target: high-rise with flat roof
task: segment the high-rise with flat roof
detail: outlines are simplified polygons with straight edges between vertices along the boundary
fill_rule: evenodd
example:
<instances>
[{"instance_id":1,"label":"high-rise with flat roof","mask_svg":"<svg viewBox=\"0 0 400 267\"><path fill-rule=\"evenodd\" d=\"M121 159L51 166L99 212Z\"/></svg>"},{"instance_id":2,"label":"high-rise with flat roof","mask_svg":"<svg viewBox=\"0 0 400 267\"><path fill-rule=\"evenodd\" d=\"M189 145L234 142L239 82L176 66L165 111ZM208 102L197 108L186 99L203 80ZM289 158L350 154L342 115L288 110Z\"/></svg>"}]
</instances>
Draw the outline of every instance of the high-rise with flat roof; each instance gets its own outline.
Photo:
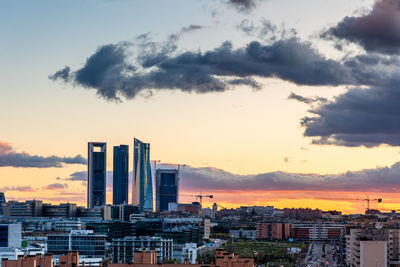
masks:
<instances>
[{"instance_id":1,"label":"high-rise with flat roof","mask_svg":"<svg viewBox=\"0 0 400 267\"><path fill-rule=\"evenodd\" d=\"M88 166L87 205L88 208L92 208L96 206L100 206L106 204L106 143L92 142L88 142Z\"/></svg>"},{"instance_id":2,"label":"high-rise with flat roof","mask_svg":"<svg viewBox=\"0 0 400 267\"><path fill-rule=\"evenodd\" d=\"M178 175L178 170L174 169L157 169L156 172L156 211L160 212L164 211L168 211L168 204L172 202L174 203L178 203L178 186L179 182Z\"/></svg>"},{"instance_id":3,"label":"high-rise with flat roof","mask_svg":"<svg viewBox=\"0 0 400 267\"><path fill-rule=\"evenodd\" d=\"M113 155L113 204L116 205L128 203L128 192L129 182L128 178L129 168L129 145L121 145L119 146L114 146Z\"/></svg>"},{"instance_id":4,"label":"high-rise with flat roof","mask_svg":"<svg viewBox=\"0 0 400 267\"><path fill-rule=\"evenodd\" d=\"M150 143L145 143L135 138L134 141L134 149L133 172L133 193L132 197L134 205L139 205L141 211L153 211L153 191L151 170L150 159Z\"/></svg>"}]
</instances>

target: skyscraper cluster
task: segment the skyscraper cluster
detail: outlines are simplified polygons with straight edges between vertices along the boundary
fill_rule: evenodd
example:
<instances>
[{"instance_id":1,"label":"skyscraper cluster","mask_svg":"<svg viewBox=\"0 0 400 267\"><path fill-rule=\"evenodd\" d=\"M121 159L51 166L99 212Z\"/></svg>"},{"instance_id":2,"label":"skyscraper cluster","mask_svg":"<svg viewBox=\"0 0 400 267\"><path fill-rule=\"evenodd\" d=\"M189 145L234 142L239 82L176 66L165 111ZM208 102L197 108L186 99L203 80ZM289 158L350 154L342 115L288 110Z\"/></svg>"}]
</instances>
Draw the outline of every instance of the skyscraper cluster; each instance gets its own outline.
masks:
<instances>
[{"instance_id":1,"label":"skyscraper cluster","mask_svg":"<svg viewBox=\"0 0 400 267\"><path fill-rule=\"evenodd\" d=\"M152 212L154 208L153 199L153 183L150 156L150 144L146 143L134 138L133 151L132 190L132 203L140 208L141 212ZM106 158L107 154L106 143L94 142L88 142L88 178L87 207L90 208L101 206L106 204L106 176L107 172L106 163ZM113 147L113 205L128 204L129 174L129 145L121 145ZM164 211L168 210L168 203L173 202L177 202L179 181L178 176L178 171L173 169L157 169L156 172L156 211Z\"/></svg>"}]
</instances>

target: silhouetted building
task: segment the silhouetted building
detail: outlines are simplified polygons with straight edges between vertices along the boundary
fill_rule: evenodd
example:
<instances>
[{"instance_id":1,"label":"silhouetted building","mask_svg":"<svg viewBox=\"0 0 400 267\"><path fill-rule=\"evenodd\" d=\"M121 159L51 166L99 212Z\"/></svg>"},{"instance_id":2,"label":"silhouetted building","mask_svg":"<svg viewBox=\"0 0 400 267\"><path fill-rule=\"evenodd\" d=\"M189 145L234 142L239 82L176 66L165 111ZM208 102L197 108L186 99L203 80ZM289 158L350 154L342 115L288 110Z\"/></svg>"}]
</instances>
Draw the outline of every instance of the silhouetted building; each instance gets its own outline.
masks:
<instances>
[{"instance_id":1,"label":"silhouetted building","mask_svg":"<svg viewBox=\"0 0 400 267\"><path fill-rule=\"evenodd\" d=\"M64 203L57 205L47 204L43 204L43 217L62 217L67 218L76 217L77 215L77 208L76 204L70 203Z\"/></svg>"},{"instance_id":2,"label":"silhouetted building","mask_svg":"<svg viewBox=\"0 0 400 267\"><path fill-rule=\"evenodd\" d=\"M43 202L40 200L31 200L23 202L13 201L9 201L6 206L3 206L3 212L5 217L42 217L43 215Z\"/></svg>"},{"instance_id":3,"label":"silhouetted building","mask_svg":"<svg viewBox=\"0 0 400 267\"><path fill-rule=\"evenodd\" d=\"M134 141L134 149L133 172L133 195L132 197L134 205L139 205L141 211L153 211L153 191L151 170L150 159L150 144L141 142L141 141L135 138Z\"/></svg>"},{"instance_id":4,"label":"silhouetted building","mask_svg":"<svg viewBox=\"0 0 400 267\"><path fill-rule=\"evenodd\" d=\"M90 208L103 205L106 203L106 143L88 142L88 178L87 207Z\"/></svg>"},{"instance_id":5,"label":"silhouetted building","mask_svg":"<svg viewBox=\"0 0 400 267\"><path fill-rule=\"evenodd\" d=\"M178 170L174 169L157 169L156 172L156 211L161 212L168 211L168 203L178 203L178 189L179 183L178 174Z\"/></svg>"},{"instance_id":6,"label":"silhouetted building","mask_svg":"<svg viewBox=\"0 0 400 267\"><path fill-rule=\"evenodd\" d=\"M128 203L128 192L129 182L128 178L129 168L129 145L121 145L119 146L114 146L113 163L113 205L123 204L124 203Z\"/></svg>"}]
</instances>

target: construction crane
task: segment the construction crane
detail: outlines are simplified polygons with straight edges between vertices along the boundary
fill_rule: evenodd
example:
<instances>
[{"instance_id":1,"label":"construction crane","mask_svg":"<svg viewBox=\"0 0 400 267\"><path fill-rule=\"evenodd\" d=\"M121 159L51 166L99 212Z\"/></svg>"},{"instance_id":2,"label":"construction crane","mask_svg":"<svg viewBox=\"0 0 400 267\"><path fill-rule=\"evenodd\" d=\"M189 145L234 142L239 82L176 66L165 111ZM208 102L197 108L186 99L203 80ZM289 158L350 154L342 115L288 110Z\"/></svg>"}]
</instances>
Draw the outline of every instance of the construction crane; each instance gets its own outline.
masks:
<instances>
[{"instance_id":1,"label":"construction crane","mask_svg":"<svg viewBox=\"0 0 400 267\"><path fill-rule=\"evenodd\" d=\"M382 198L372 199L368 198L370 197L368 195L367 198L363 199L356 199L354 200L365 201L367 202L367 209L366 209L367 211L370 210L370 202L373 201L378 201L376 202L380 203L382 202Z\"/></svg>"},{"instance_id":2,"label":"construction crane","mask_svg":"<svg viewBox=\"0 0 400 267\"><path fill-rule=\"evenodd\" d=\"M202 204L203 198L208 198L212 199L213 197L213 195L202 195L202 193L201 193L197 195L195 195L193 196L199 199L200 207L199 213L199 217L202 218Z\"/></svg>"}]
</instances>

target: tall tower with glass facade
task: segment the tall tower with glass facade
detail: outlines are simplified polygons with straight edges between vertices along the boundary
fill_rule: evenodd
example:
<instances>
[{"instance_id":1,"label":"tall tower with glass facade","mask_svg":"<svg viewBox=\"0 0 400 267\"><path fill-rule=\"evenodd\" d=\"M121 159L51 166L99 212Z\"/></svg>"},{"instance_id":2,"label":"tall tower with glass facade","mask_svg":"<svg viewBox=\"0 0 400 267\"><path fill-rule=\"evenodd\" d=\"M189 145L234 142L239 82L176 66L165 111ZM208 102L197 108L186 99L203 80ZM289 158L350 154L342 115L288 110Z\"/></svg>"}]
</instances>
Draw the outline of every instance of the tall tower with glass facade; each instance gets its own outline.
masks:
<instances>
[{"instance_id":1,"label":"tall tower with glass facade","mask_svg":"<svg viewBox=\"0 0 400 267\"><path fill-rule=\"evenodd\" d=\"M90 208L103 205L106 203L106 143L92 142L88 142L88 171L87 194L87 207Z\"/></svg>"},{"instance_id":2,"label":"tall tower with glass facade","mask_svg":"<svg viewBox=\"0 0 400 267\"><path fill-rule=\"evenodd\" d=\"M178 189L179 183L178 174L178 170L174 169L157 169L156 172L156 211L159 212L168 211L168 204L172 202L177 204L178 200Z\"/></svg>"},{"instance_id":3,"label":"tall tower with glass facade","mask_svg":"<svg viewBox=\"0 0 400 267\"><path fill-rule=\"evenodd\" d=\"M134 147L133 170L133 187L132 197L134 205L139 205L141 211L153 212L153 187L151 171L150 156L150 143L144 143L138 139L134 138Z\"/></svg>"},{"instance_id":4,"label":"tall tower with glass facade","mask_svg":"<svg viewBox=\"0 0 400 267\"><path fill-rule=\"evenodd\" d=\"M128 204L128 192L129 182L128 178L129 168L129 145L121 145L119 146L114 146L113 153L113 205L117 205L125 203Z\"/></svg>"}]
</instances>

